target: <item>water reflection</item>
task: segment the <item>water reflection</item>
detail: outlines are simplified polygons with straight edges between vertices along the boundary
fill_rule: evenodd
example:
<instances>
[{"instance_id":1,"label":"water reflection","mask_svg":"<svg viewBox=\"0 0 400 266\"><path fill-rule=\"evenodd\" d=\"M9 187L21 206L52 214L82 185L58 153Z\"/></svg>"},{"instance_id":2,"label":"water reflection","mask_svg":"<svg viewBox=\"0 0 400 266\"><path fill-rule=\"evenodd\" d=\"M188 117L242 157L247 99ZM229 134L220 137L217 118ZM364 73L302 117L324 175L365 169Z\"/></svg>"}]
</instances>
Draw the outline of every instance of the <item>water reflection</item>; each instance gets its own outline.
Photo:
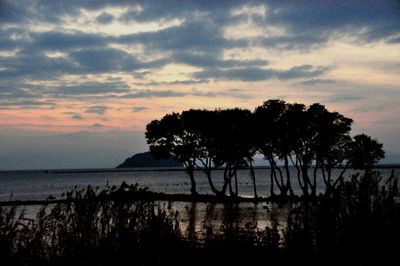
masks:
<instances>
[{"instance_id":1,"label":"water reflection","mask_svg":"<svg viewBox=\"0 0 400 266\"><path fill-rule=\"evenodd\" d=\"M178 211L180 218L180 227L185 236L189 238L198 238L207 233L218 233L241 230L248 226L254 226L259 229L264 229L272 226L272 220L276 219L279 224L285 224L289 212L293 205L288 203L283 204L271 203L253 203L249 202L233 203L214 203L192 202L170 202L171 211ZM164 206L168 203L163 202L159 202L160 206Z\"/></svg>"}]
</instances>

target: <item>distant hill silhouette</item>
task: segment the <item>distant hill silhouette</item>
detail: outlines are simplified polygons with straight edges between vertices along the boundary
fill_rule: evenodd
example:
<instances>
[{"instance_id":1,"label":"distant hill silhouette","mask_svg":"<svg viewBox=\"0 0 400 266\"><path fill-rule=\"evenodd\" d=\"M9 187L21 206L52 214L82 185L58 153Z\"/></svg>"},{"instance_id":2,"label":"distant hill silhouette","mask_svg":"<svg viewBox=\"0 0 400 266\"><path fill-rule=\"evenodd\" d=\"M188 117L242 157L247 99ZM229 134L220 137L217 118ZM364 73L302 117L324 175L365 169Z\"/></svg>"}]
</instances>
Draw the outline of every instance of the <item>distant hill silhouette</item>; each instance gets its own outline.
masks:
<instances>
[{"instance_id":1,"label":"distant hill silhouette","mask_svg":"<svg viewBox=\"0 0 400 266\"><path fill-rule=\"evenodd\" d=\"M116 168L125 168L144 167L182 167L182 164L172 159L162 160L156 159L150 152L147 152L143 153L138 153L127 159L121 164Z\"/></svg>"}]
</instances>

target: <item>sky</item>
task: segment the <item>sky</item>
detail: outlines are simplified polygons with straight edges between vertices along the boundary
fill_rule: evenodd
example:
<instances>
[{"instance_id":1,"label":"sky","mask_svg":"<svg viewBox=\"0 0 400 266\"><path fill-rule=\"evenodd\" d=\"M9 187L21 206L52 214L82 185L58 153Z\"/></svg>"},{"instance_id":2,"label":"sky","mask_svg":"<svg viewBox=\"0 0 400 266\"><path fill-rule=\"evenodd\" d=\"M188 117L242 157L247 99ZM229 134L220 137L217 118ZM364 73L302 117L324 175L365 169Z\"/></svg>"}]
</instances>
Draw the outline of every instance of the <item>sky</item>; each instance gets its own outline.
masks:
<instances>
[{"instance_id":1,"label":"sky","mask_svg":"<svg viewBox=\"0 0 400 266\"><path fill-rule=\"evenodd\" d=\"M383 142L387 163L400 162L400 1L139 1L34 1L0 1L0 170L13 169L37 169L114 167L133 154L147 150L144 134L146 124L168 113L194 108L208 109L241 107L253 110L268 99L281 99L291 103L296 102L308 105L317 102L354 120L352 134L365 133Z\"/></svg>"}]
</instances>

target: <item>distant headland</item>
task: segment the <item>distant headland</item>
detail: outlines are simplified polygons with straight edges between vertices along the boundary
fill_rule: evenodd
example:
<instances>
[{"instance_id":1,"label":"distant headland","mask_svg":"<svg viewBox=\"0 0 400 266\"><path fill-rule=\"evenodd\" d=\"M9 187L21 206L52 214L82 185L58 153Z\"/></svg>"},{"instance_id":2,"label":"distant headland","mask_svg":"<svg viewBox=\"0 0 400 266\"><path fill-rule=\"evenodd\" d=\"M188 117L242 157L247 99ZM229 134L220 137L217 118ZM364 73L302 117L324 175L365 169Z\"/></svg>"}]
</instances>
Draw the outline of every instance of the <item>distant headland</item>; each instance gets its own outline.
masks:
<instances>
[{"instance_id":1,"label":"distant headland","mask_svg":"<svg viewBox=\"0 0 400 266\"><path fill-rule=\"evenodd\" d=\"M143 153L138 153L129 158L128 158L121 164L117 166L117 168L121 168L148 167L182 167L182 163L180 163L173 159L157 159L149 152L145 152Z\"/></svg>"}]
</instances>

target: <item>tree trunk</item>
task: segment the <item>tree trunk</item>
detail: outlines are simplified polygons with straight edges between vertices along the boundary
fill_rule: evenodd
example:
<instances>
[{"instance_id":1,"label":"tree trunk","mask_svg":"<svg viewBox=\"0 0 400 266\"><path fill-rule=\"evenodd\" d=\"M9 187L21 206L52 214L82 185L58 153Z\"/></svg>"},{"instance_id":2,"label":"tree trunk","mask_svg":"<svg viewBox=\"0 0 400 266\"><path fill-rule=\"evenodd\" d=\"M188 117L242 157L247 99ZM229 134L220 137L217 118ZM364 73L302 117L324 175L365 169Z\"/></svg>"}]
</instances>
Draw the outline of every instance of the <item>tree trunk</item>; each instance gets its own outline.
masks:
<instances>
[{"instance_id":1,"label":"tree trunk","mask_svg":"<svg viewBox=\"0 0 400 266\"><path fill-rule=\"evenodd\" d=\"M191 186L191 194L194 195L198 195L196 188L196 184L194 176L194 171L193 167L187 169L187 172L190 178Z\"/></svg>"},{"instance_id":2,"label":"tree trunk","mask_svg":"<svg viewBox=\"0 0 400 266\"><path fill-rule=\"evenodd\" d=\"M249 161L250 169L250 174L252 179L253 185L254 197L255 199L258 198L256 186L255 174L251 159L250 157Z\"/></svg>"},{"instance_id":3,"label":"tree trunk","mask_svg":"<svg viewBox=\"0 0 400 266\"><path fill-rule=\"evenodd\" d=\"M270 190L270 196L274 196L275 195L274 190L274 175L275 171L274 169L274 165L270 163L270 183L271 181Z\"/></svg>"},{"instance_id":4,"label":"tree trunk","mask_svg":"<svg viewBox=\"0 0 400 266\"><path fill-rule=\"evenodd\" d=\"M286 186L290 196L294 196L293 187L292 189L291 182L291 177L289 168L288 157L286 156L284 156L284 162L286 173L287 180L286 181Z\"/></svg>"},{"instance_id":5,"label":"tree trunk","mask_svg":"<svg viewBox=\"0 0 400 266\"><path fill-rule=\"evenodd\" d=\"M219 195L221 194L221 191L217 190L214 184L213 183L211 174L211 170L209 169L205 169L203 172L205 173L211 190L214 194Z\"/></svg>"},{"instance_id":6,"label":"tree trunk","mask_svg":"<svg viewBox=\"0 0 400 266\"><path fill-rule=\"evenodd\" d=\"M237 172L235 168L234 172L235 184L235 196L238 196L238 187Z\"/></svg>"}]
</instances>

